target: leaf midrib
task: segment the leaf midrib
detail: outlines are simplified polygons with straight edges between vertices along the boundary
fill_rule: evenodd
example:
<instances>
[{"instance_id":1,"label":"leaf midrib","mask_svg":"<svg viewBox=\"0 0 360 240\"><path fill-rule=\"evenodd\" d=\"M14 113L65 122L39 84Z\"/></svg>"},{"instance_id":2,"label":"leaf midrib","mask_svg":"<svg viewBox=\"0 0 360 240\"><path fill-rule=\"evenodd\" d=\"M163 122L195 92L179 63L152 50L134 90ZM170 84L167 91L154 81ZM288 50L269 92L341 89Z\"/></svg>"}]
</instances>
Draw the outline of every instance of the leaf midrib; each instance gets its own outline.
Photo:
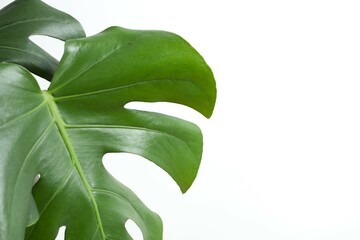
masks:
<instances>
[{"instance_id":1,"label":"leaf midrib","mask_svg":"<svg viewBox=\"0 0 360 240\"><path fill-rule=\"evenodd\" d=\"M86 177L81 166L71 142L70 138L66 130L66 125L62 118L60 113L57 107L52 95L46 91L42 91L45 100L49 108L51 114L59 130L60 134L69 153L72 161L73 166L74 166L78 173L82 182L83 182L85 188L88 193L91 202L93 206L98 224L103 240L106 240L106 238L101 219L100 214L95 198L93 194L93 190Z\"/></svg>"}]
</instances>

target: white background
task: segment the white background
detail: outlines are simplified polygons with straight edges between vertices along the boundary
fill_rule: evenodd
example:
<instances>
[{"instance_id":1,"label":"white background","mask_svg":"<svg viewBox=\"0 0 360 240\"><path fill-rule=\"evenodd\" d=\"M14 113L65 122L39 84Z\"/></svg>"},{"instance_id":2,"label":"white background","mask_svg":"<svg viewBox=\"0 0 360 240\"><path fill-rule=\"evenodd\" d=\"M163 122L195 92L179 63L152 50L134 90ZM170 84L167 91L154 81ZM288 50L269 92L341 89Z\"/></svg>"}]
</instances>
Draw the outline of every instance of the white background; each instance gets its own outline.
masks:
<instances>
[{"instance_id":1,"label":"white background","mask_svg":"<svg viewBox=\"0 0 360 240\"><path fill-rule=\"evenodd\" d=\"M209 121L188 108L165 104L150 104L139 107L163 112L193 121L203 129L205 142L202 166L193 187L183 196L171 178L146 160L129 155L105 155L105 163L109 170L121 181L134 190L151 209L160 214L164 222L164 240L356 240L360 239L360 61L360 6L358 1L334 0L271 1L263 0L235 1L187 0L177 1L155 0L114 0L100 1L46 0L49 4L71 14L82 23L89 36L113 25L136 29L161 29L177 33L189 41L204 57L213 70L217 80L218 98L213 116ZM56 56L61 57L62 45L54 41L48 47ZM2 5L11 2L2 0Z\"/></svg>"}]
</instances>

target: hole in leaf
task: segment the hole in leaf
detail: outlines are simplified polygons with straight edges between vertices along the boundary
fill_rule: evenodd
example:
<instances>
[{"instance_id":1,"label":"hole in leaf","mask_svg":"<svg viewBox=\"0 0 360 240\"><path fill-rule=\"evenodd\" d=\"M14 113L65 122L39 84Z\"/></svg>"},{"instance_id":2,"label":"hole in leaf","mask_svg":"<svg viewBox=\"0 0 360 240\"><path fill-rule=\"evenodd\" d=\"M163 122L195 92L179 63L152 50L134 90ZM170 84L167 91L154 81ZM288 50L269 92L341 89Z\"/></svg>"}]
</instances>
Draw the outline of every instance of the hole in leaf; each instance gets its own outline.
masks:
<instances>
[{"instance_id":1,"label":"hole in leaf","mask_svg":"<svg viewBox=\"0 0 360 240\"><path fill-rule=\"evenodd\" d=\"M51 37L38 35L33 35L35 36L30 36L29 39L47 52L55 58L55 59L60 60L62 56L64 48L64 42L62 41Z\"/></svg>"},{"instance_id":2,"label":"hole in leaf","mask_svg":"<svg viewBox=\"0 0 360 240\"><path fill-rule=\"evenodd\" d=\"M50 84L50 82L41 77L34 74L33 75L37 81L39 85L41 90L47 90L49 88Z\"/></svg>"},{"instance_id":3,"label":"hole in leaf","mask_svg":"<svg viewBox=\"0 0 360 240\"><path fill-rule=\"evenodd\" d=\"M152 204L156 205L159 201L157 194L153 194L156 192L165 192L178 194L178 188L176 184L168 174L154 163L141 156L135 154L122 152L123 153L108 153L103 156L103 164L107 171L119 181L126 186L133 190L137 196L145 202L150 209L155 209Z\"/></svg>"},{"instance_id":4,"label":"hole in leaf","mask_svg":"<svg viewBox=\"0 0 360 240\"><path fill-rule=\"evenodd\" d=\"M34 179L33 187L37 182L38 182L41 177L41 175L39 174L37 174Z\"/></svg>"},{"instance_id":5,"label":"hole in leaf","mask_svg":"<svg viewBox=\"0 0 360 240\"><path fill-rule=\"evenodd\" d=\"M143 240L143 236L141 231L137 224L132 220L130 219L128 219L125 224L125 227L128 232L133 239L134 240Z\"/></svg>"},{"instance_id":6,"label":"hole in leaf","mask_svg":"<svg viewBox=\"0 0 360 240\"><path fill-rule=\"evenodd\" d=\"M55 240L64 240L65 238L65 234L66 226L61 226L63 227L60 227L57 235Z\"/></svg>"},{"instance_id":7,"label":"hole in leaf","mask_svg":"<svg viewBox=\"0 0 360 240\"><path fill-rule=\"evenodd\" d=\"M173 116L179 118L196 123L199 123L200 121L204 121L205 118L199 113L191 108L180 104L175 103L163 102L134 102L126 103L125 108L129 109L140 110L144 111L161 113L166 115Z\"/></svg>"}]
</instances>

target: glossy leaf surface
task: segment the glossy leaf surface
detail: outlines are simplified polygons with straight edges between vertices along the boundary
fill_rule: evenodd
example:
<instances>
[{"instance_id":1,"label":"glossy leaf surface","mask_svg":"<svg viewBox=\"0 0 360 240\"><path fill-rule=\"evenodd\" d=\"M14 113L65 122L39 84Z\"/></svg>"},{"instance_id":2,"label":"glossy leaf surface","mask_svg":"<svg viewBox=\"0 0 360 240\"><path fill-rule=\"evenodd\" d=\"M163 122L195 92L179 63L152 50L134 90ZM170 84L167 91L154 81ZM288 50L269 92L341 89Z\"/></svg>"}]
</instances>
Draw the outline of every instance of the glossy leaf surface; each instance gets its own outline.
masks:
<instances>
[{"instance_id":1,"label":"glossy leaf surface","mask_svg":"<svg viewBox=\"0 0 360 240\"><path fill-rule=\"evenodd\" d=\"M85 33L77 20L65 13L53 8L39 0L17 0L0 10L0 62L7 62L16 63L22 65L34 73L50 81L57 67L58 61L30 40L29 37L35 35L43 35L59 39L64 41L68 39L84 37Z\"/></svg>"},{"instance_id":2,"label":"glossy leaf surface","mask_svg":"<svg viewBox=\"0 0 360 240\"><path fill-rule=\"evenodd\" d=\"M185 40L172 33L157 31L138 31L112 27L95 36L67 41L64 54L48 91L41 91L32 75L21 67L11 64L0 64L0 113L0 176L0 219L7 223L0 226L0 235L6 239L18 240L23 239L44 240L54 239L60 226L66 226L66 239L86 240L93 239L132 239L125 229L125 222L131 218L141 229L145 240L162 240L162 224L160 218L143 204L134 193L111 176L102 165L103 154L110 152L126 152L141 155L165 170L177 183L183 192L190 187L196 176L202 154L202 136L198 127L187 121L157 113L127 109L123 106L130 101L154 102L165 101L187 105L209 118L213 110L216 94L215 83L212 72L203 59ZM42 176L32 189L34 179L38 173ZM28 226L26 234L22 231Z\"/></svg>"}]
</instances>

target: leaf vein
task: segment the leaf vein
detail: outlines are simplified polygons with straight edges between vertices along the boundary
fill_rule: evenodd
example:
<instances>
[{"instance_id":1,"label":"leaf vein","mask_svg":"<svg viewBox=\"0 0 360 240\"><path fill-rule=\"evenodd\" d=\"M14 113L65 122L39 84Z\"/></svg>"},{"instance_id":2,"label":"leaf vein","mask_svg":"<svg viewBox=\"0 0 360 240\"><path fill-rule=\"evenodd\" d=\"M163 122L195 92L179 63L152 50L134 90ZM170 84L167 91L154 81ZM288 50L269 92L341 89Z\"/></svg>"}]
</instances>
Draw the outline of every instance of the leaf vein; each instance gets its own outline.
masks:
<instances>
[{"instance_id":1,"label":"leaf vein","mask_svg":"<svg viewBox=\"0 0 360 240\"><path fill-rule=\"evenodd\" d=\"M53 98L57 101L65 100L73 98L89 96L90 95L94 95L98 94L103 93L120 90L130 88L136 86L143 85L152 84L155 82L175 81L179 81L197 86L198 87L196 84L190 81L184 80L180 80L162 79L152 79L154 80L142 81L136 83L130 84L124 86L120 86L112 88L104 89L96 91L89 92L76 94L64 96L56 97Z\"/></svg>"},{"instance_id":2,"label":"leaf vein","mask_svg":"<svg viewBox=\"0 0 360 240\"><path fill-rule=\"evenodd\" d=\"M66 178L63 182L54 193L46 203L44 207L39 214L39 220L40 218L51 203L55 198L60 191L66 186L66 184L69 180L71 176L74 169L69 169L69 171L67 173ZM36 227L38 225L35 225L31 230L28 235L29 237L33 231Z\"/></svg>"},{"instance_id":3,"label":"leaf vein","mask_svg":"<svg viewBox=\"0 0 360 240\"><path fill-rule=\"evenodd\" d=\"M16 123L18 121L19 121L29 115L35 112L45 105L46 102L45 101L43 102L39 105L31 110L17 117L6 123L1 126L0 125L0 129L2 129L9 126L10 125Z\"/></svg>"},{"instance_id":4,"label":"leaf vein","mask_svg":"<svg viewBox=\"0 0 360 240\"><path fill-rule=\"evenodd\" d=\"M85 73L90 69L92 68L103 61L104 61L114 53L120 49L121 49L121 47L117 47L119 48L114 49L108 53L103 55L101 58L94 63L90 65L81 71L66 82L62 84L56 88L55 88L51 90L50 89L50 93L53 93L67 85L72 82L77 78L84 74Z\"/></svg>"},{"instance_id":5,"label":"leaf vein","mask_svg":"<svg viewBox=\"0 0 360 240\"><path fill-rule=\"evenodd\" d=\"M6 49L15 51L22 52L28 54L30 54L39 58L43 58L43 56L35 53L33 52L27 51L23 49L14 47L4 46L0 46L0 49Z\"/></svg>"},{"instance_id":6,"label":"leaf vein","mask_svg":"<svg viewBox=\"0 0 360 240\"><path fill-rule=\"evenodd\" d=\"M169 137L174 138L185 144L189 150L193 153L193 152L188 142L175 135L173 135L169 133L153 129L149 129L145 128L130 126L112 125L66 125L66 128L74 128L72 129L80 128L78 129L85 128L114 128L127 129L131 129L135 130L152 132L157 134L169 136Z\"/></svg>"},{"instance_id":7,"label":"leaf vein","mask_svg":"<svg viewBox=\"0 0 360 240\"><path fill-rule=\"evenodd\" d=\"M50 204L59 192L63 189L64 189L64 188L72 175L72 174L74 171L74 169L69 169L66 175L66 178L56 191L54 193L46 204L44 208L42 210L39 215L39 219L40 218Z\"/></svg>"},{"instance_id":8,"label":"leaf vein","mask_svg":"<svg viewBox=\"0 0 360 240\"><path fill-rule=\"evenodd\" d=\"M99 225L95 230L95 231L91 239L91 240L95 240L93 239L95 238L97 233L99 230Z\"/></svg>"},{"instance_id":9,"label":"leaf vein","mask_svg":"<svg viewBox=\"0 0 360 240\"><path fill-rule=\"evenodd\" d=\"M20 25L26 23L39 22L43 21L47 23L48 24L50 22L54 22L63 23L55 19L49 18L38 18L36 19L25 19L27 20L18 21L1 26L0 25L0 30L2 30L13 26Z\"/></svg>"},{"instance_id":10,"label":"leaf vein","mask_svg":"<svg viewBox=\"0 0 360 240\"><path fill-rule=\"evenodd\" d=\"M123 201L124 201L124 203L130 206L133 211L134 209L134 214L135 212L137 216L142 220L144 220L141 215L137 212L135 207L134 206L131 201L129 201L120 195L114 192L104 189L93 189L94 192L98 192L99 193L111 195L119 198Z\"/></svg>"}]
</instances>

